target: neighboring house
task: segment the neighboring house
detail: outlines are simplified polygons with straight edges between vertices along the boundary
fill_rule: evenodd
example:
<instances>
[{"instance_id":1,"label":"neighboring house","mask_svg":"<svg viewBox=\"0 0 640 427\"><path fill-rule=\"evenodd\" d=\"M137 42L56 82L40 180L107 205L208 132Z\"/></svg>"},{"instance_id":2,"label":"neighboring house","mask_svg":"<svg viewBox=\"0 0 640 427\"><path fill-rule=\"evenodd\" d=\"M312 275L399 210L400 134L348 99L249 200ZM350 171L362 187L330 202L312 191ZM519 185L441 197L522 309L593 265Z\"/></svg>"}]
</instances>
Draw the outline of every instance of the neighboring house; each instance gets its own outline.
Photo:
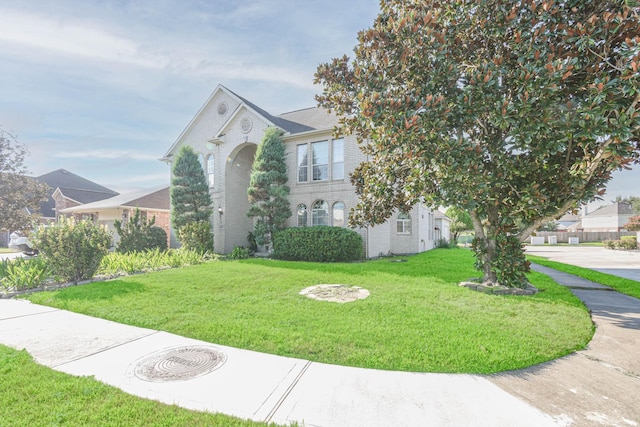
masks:
<instances>
[{"instance_id":1,"label":"neighboring house","mask_svg":"<svg viewBox=\"0 0 640 427\"><path fill-rule=\"evenodd\" d=\"M142 216L148 219L155 217L155 225L164 229L168 237L170 233L170 206L169 187L162 187L149 190L143 190L115 196L111 198L60 210L61 214L82 218L87 218L113 232L115 246L119 242L119 237L115 231L114 224L115 219L125 222L134 214L136 209L140 210Z\"/></svg>"},{"instance_id":2,"label":"neighboring house","mask_svg":"<svg viewBox=\"0 0 640 427\"><path fill-rule=\"evenodd\" d=\"M574 231L582 227L581 220L581 215L568 212L556 221L557 227L557 231Z\"/></svg>"},{"instance_id":3,"label":"neighboring house","mask_svg":"<svg viewBox=\"0 0 640 427\"><path fill-rule=\"evenodd\" d=\"M616 202L609 205L603 206L588 214L582 217L581 229L586 232L614 232L625 231L624 226L634 214L630 203L624 202Z\"/></svg>"},{"instance_id":4,"label":"neighboring house","mask_svg":"<svg viewBox=\"0 0 640 427\"><path fill-rule=\"evenodd\" d=\"M435 217L435 237L436 243L442 239L449 243L451 239L450 234L450 229L451 219L442 212L437 209L434 213Z\"/></svg>"},{"instance_id":5,"label":"neighboring house","mask_svg":"<svg viewBox=\"0 0 640 427\"><path fill-rule=\"evenodd\" d=\"M182 145L191 146L200 156L209 183L213 204L212 226L214 233L214 250L219 253L229 253L237 246L247 246L247 234L253 230L253 220L246 216L249 206L247 190L256 149L268 127L277 127L283 131L289 177L291 216L287 222L287 227L320 225L347 226L348 213L359 201L348 175L359 164L367 159L357 146L355 137L346 135L337 138L332 135L333 128L337 123L337 117L320 108L310 108L274 116L222 86L218 86L161 160L170 163ZM435 247L435 216L432 210L420 204L405 212L396 212L386 223L373 227L357 229L364 239L366 256L373 257L390 253L402 254L417 253Z\"/></svg>"},{"instance_id":6,"label":"neighboring house","mask_svg":"<svg viewBox=\"0 0 640 427\"><path fill-rule=\"evenodd\" d=\"M119 193L74 174L64 169L59 169L40 176L35 179L48 185L50 188L48 200L40 205L42 220L47 221L53 221L57 220L60 210L117 196Z\"/></svg>"}]
</instances>

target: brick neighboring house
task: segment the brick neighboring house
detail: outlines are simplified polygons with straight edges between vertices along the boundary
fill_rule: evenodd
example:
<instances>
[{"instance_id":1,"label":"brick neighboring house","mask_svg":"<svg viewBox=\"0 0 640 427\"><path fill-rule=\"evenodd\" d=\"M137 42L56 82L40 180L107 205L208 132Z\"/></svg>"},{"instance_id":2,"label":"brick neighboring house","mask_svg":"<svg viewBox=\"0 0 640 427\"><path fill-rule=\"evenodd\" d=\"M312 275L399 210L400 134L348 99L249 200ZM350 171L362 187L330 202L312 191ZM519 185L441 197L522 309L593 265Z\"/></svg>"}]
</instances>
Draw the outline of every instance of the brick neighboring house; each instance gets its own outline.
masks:
<instances>
[{"instance_id":1,"label":"brick neighboring house","mask_svg":"<svg viewBox=\"0 0 640 427\"><path fill-rule=\"evenodd\" d=\"M36 179L48 185L50 189L48 200L40 204L40 209L43 222L51 222L57 220L59 216L59 212L64 209L117 196L119 193L110 189L72 173L64 169L59 169L37 177Z\"/></svg>"},{"instance_id":2,"label":"brick neighboring house","mask_svg":"<svg viewBox=\"0 0 640 427\"><path fill-rule=\"evenodd\" d=\"M257 147L267 127L276 127L282 130L288 169L290 193L289 200L293 215L287 221L287 227L319 225L347 226L348 212L359 202L348 174L367 158L360 150L354 136L347 135L336 138L332 134L338 118L319 108L309 108L274 116L219 84L161 160L170 163L182 145L191 146L200 156L209 184L214 210L211 220L214 233L214 250L219 253L229 253L237 246L247 246L247 233L253 230L253 220L246 216L249 206L247 191L251 170ZM397 212L384 224L355 230L363 236L367 258L391 253L400 254L418 253L435 247L436 222L434 211L419 203L407 212Z\"/></svg>"},{"instance_id":3,"label":"brick neighboring house","mask_svg":"<svg viewBox=\"0 0 640 427\"><path fill-rule=\"evenodd\" d=\"M68 208L62 209L61 214L82 218L89 218L97 224L104 226L114 234L114 247L118 243L119 237L115 231L114 220L118 219L125 222L134 215L136 209L140 210L142 216L148 219L155 217L155 225L164 229L167 234L168 244L170 232L170 205L169 186L144 190L118 195L110 198Z\"/></svg>"}]
</instances>

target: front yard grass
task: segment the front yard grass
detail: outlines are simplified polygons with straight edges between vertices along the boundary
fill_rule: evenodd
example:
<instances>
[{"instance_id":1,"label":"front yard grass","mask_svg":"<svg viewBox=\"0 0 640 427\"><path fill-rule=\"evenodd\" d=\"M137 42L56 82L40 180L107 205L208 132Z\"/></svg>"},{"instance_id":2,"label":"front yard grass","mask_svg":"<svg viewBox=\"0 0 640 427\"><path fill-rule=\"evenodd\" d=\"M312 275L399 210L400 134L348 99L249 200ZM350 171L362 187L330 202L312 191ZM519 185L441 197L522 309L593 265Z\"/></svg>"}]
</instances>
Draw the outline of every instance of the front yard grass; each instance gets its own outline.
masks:
<instances>
[{"instance_id":1,"label":"front yard grass","mask_svg":"<svg viewBox=\"0 0 640 427\"><path fill-rule=\"evenodd\" d=\"M543 291L534 296L524 297L486 295L457 286L458 282L477 276L471 252L463 249L439 249L406 258L406 262L392 262L388 259L348 264L324 264L252 259L243 261L215 261L196 266L145 274L29 295L31 301L132 325L161 330L218 344L333 364L402 371L492 373L521 368L553 359L585 347L595 332L588 311L576 297L544 275L531 272L530 281ZM298 294L301 289L318 284L343 284L367 288L372 293L366 300L343 304L312 300Z\"/></svg>"},{"instance_id":2,"label":"front yard grass","mask_svg":"<svg viewBox=\"0 0 640 427\"><path fill-rule=\"evenodd\" d=\"M640 282L604 273L589 269L549 260L543 257L531 255L526 256L531 261L541 265L581 277L588 280L610 287L621 293L640 299Z\"/></svg>"}]
</instances>

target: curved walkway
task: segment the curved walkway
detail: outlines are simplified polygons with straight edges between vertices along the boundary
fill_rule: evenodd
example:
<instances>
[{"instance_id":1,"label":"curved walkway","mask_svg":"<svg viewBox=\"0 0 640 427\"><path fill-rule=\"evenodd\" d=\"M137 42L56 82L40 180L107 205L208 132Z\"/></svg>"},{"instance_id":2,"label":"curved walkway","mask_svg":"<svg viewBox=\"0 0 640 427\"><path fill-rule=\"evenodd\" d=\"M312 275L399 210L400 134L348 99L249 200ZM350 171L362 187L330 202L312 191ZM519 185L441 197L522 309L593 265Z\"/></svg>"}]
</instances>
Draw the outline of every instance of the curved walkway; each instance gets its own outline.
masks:
<instances>
[{"instance_id":1,"label":"curved walkway","mask_svg":"<svg viewBox=\"0 0 640 427\"><path fill-rule=\"evenodd\" d=\"M637 403L640 387L640 300L625 296L567 274L537 266L535 270L542 271L573 290L591 310L597 328L595 336L587 349L554 361L522 370L489 376L396 372L344 367L259 353L207 343L163 332L129 326L18 300L0 300L0 344L27 350L38 363L75 375L93 375L99 380L133 394L192 409L223 413L249 419L282 423L297 421L306 426L533 426L640 426L640 407ZM179 355L183 348L212 350L224 354L216 370L189 379L189 369L199 361ZM150 360L158 368L181 377L150 379L140 374L140 366L148 366Z\"/></svg>"}]
</instances>

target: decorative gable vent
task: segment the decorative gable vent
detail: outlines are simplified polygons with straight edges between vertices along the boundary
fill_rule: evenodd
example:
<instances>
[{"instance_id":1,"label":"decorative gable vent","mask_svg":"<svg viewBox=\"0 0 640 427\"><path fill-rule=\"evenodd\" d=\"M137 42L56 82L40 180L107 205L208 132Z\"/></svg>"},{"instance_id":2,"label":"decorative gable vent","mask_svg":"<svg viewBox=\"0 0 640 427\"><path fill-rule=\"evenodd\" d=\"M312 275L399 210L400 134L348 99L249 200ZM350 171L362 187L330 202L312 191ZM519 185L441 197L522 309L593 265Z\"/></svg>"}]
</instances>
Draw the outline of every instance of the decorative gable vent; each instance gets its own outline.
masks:
<instances>
[{"instance_id":1,"label":"decorative gable vent","mask_svg":"<svg viewBox=\"0 0 640 427\"><path fill-rule=\"evenodd\" d=\"M252 122L250 118L246 117L242 119L241 124L242 132L245 133L245 134L250 132L252 128Z\"/></svg>"},{"instance_id":2,"label":"decorative gable vent","mask_svg":"<svg viewBox=\"0 0 640 427\"><path fill-rule=\"evenodd\" d=\"M218 104L217 111L220 116L224 116L227 112L228 111L228 107L226 103L224 102L220 102L222 103Z\"/></svg>"}]
</instances>

